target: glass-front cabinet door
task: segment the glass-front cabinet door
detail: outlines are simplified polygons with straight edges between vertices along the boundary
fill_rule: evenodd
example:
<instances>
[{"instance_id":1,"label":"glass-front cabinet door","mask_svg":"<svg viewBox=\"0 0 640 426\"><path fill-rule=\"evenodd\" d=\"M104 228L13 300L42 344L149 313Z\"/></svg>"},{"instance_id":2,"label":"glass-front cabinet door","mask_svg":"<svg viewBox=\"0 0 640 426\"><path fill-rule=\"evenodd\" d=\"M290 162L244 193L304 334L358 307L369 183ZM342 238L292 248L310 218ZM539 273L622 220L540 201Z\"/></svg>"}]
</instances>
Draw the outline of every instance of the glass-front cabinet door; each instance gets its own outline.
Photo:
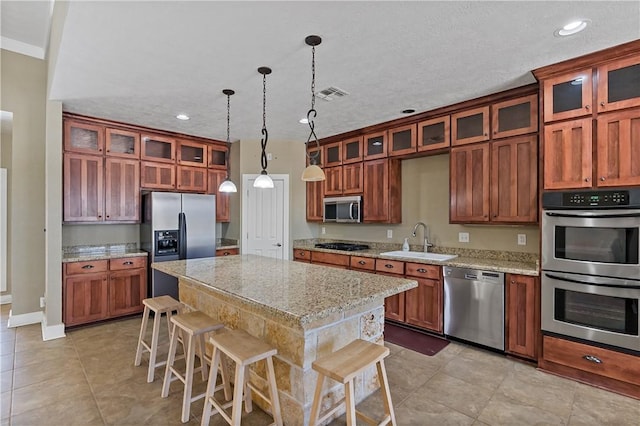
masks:
<instances>
[{"instance_id":1,"label":"glass-front cabinet door","mask_svg":"<svg viewBox=\"0 0 640 426\"><path fill-rule=\"evenodd\" d=\"M444 116L423 121L418 124L417 148L418 152L435 150L450 147L450 116Z\"/></svg>"},{"instance_id":2,"label":"glass-front cabinet door","mask_svg":"<svg viewBox=\"0 0 640 426\"><path fill-rule=\"evenodd\" d=\"M104 140L104 129L102 126L69 119L66 119L64 125L65 134L64 137L64 147L65 151L71 151L85 153L99 154L103 152Z\"/></svg>"},{"instance_id":3,"label":"glass-front cabinet door","mask_svg":"<svg viewBox=\"0 0 640 426\"><path fill-rule=\"evenodd\" d=\"M181 140L178 144L178 164L182 165L198 167L207 167L207 145L201 143Z\"/></svg>"},{"instance_id":4,"label":"glass-front cabinet door","mask_svg":"<svg viewBox=\"0 0 640 426\"><path fill-rule=\"evenodd\" d=\"M324 152L325 166L328 167L334 166L338 166L342 164L342 142L336 142L322 146Z\"/></svg>"},{"instance_id":5,"label":"glass-front cabinet door","mask_svg":"<svg viewBox=\"0 0 640 426\"><path fill-rule=\"evenodd\" d=\"M106 155L129 158L140 158L140 133L118 129L106 128Z\"/></svg>"},{"instance_id":6,"label":"glass-front cabinet door","mask_svg":"<svg viewBox=\"0 0 640 426\"><path fill-rule=\"evenodd\" d=\"M454 146L467 144L489 140L489 128L490 124L489 117L489 106L484 106L451 115L452 127L452 140L451 144Z\"/></svg>"},{"instance_id":7,"label":"glass-front cabinet door","mask_svg":"<svg viewBox=\"0 0 640 426\"><path fill-rule=\"evenodd\" d=\"M372 133L364 136L365 146L365 152L364 159L369 160L379 158L383 158L387 157L387 134L386 130L381 132Z\"/></svg>"},{"instance_id":8,"label":"glass-front cabinet door","mask_svg":"<svg viewBox=\"0 0 640 426\"><path fill-rule=\"evenodd\" d=\"M497 103L492 106L492 125L493 139L498 138L509 137L536 132L538 128L538 96L534 94L528 96Z\"/></svg>"},{"instance_id":9,"label":"glass-front cabinet door","mask_svg":"<svg viewBox=\"0 0 640 426\"><path fill-rule=\"evenodd\" d=\"M228 147L225 145L214 145L208 145L208 167L214 169L227 169L227 153ZM207 162L204 163L207 164Z\"/></svg>"},{"instance_id":10,"label":"glass-front cabinet door","mask_svg":"<svg viewBox=\"0 0 640 426\"><path fill-rule=\"evenodd\" d=\"M324 167L322 149L322 147L319 148L314 145L307 148L307 158L306 165L317 164L320 168Z\"/></svg>"},{"instance_id":11,"label":"glass-front cabinet door","mask_svg":"<svg viewBox=\"0 0 640 426\"><path fill-rule=\"evenodd\" d=\"M598 68L598 76L597 97L598 101L597 108L599 112L610 111L618 109L631 107L640 106L640 54L634 57L618 60Z\"/></svg>"},{"instance_id":12,"label":"glass-front cabinet door","mask_svg":"<svg viewBox=\"0 0 640 426\"><path fill-rule=\"evenodd\" d=\"M142 135L142 142L141 159L159 162L169 162L173 163L175 160L175 140L170 138L154 135Z\"/></svg>"},{"instance_id":13,"label":"glass-front cabinet door","mask_svg":"<svg viewBox=\"0 0 640 426\"><path fill-rule=\"evenodd\" d=\"M342 164L348 164L363 161L363 136L359 136L353 138L342 141Z\"/></svg>"},{"instance_id":14,"label":"glass-front cabinet door","mask_svg":"<svg viewBox=\"0 0 640 426\"><path fill-rule=\"evenodd\" d=\"M585 116L592 114L592 72L589 68L581 71L569 73L543 81L544 109L544 121L547 122Z\"/></svg>"},{"instance_id":15,"label":"glass-front cabinet door","mask_svg":"<svg viewBox=\"0 0 640 426\"><path fill-rule=\"evenodd\" d=\"M388 132L390 142L389 151L389 156L396 156L408 154L416 152L417 138L416 139L417 129L416 123L391 129Z\"/></svg>"}]
</instances>

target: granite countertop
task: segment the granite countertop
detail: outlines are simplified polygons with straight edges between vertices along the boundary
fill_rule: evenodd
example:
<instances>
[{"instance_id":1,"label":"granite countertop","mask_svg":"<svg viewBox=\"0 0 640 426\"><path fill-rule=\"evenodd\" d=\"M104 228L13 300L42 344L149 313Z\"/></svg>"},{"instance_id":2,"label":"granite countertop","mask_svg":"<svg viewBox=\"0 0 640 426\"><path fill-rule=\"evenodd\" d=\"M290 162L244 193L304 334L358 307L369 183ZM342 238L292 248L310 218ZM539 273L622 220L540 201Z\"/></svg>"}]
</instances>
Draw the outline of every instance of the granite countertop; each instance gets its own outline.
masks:
<instances>
[{"instance_id":1,"label":"granite countertop","mask_svg":"<svg viewBox=\"0 0 640 426\"><path fill-rule=\"evenodd\" d=\"M486 250L478 250L443 248L437 248L431 251L435 253L448 254L457 254L458 257L445 261L426 260L422 259L384 256L380 253L391 251L401 250L399 245L380 244L363 242L372 248L365 250L349 251L315 248L316 240L295 240L292 248L310 250L354 256L369 257L418 263L476 269L518 274L532 276L539 276L539 265L536 255L527 253L501 252ZM419 249L412 247L412 251L421 251Z\"/></svg>"},{"instance_id":2,"label":"granite countertop","mask_svg":"<svg viewBox=\"0 0 640 426\"><path fill-rule=\"evenodd\" d=\"M85 261L102 260L115 258L147 256L148 253L138 248L136 244L130 243L124 243L120 244L88 245L71 246L63 247L62 259L62 263Z\"/></svg>"},{"instance_id":3,"label":"granite countertop","mask_svg":"<svg viewBox=\"0 0 640 426\"><path fill-rule=\"evenodd\" d=\"M417 287L417 282L414 280L341 269L311 264L251 255L236 256L196 259L153 263L152 268L187 281L205 286L219 294L237 299L258 309L282 319L284 323L304 328L311 323L350 309L359 307L384 298Z\"/></svg>"}]
</instances>

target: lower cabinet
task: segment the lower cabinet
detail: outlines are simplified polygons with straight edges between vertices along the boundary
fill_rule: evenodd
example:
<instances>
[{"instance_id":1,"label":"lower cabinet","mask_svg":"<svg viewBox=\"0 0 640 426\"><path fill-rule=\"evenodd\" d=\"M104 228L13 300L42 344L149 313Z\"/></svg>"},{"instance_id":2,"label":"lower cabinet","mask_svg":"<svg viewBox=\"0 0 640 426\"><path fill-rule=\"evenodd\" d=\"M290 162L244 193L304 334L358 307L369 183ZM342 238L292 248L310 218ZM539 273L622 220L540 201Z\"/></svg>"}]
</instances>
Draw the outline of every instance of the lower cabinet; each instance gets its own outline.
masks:
<instances>
[{"instance_id":1,"label":"lower cabinet","mask_svg":"<svg viewBox=\"0 0 640 426\"><path fill-rule=\"evenodd\" d=\"M418 287L405 292L405 317L404 321L408 324L438 333L443 333L443 292L442 267L438 266L415 263L406 263L406 278L416 279L418 282Z\"/></svg>"},{"instance_id":2,"label":"lower cabinet","mask_svg":"<svg viewBox=\"0 0 640 426\"><path fill-rule=\"evenodd\" d=\"M111 318L142 312L144 307L142 301L147 295L147 257L128 257L105 260L65 263L63 269L63 318L66 326L80 325Z\"/></svg>"},{"instance_id":3,"label":"lower cabinet","mask_svg":"<svg viewBox=\"0 0 640 426\"><path fill-rule=\"evenodd\" d=\"M228 249L217 249L216 252L216 256L223 256L238 255L239 253L239 248L232 248Z\"/></svg>"},{"instance_id":4,"label":"lower cabinet","mask_svg":"<svg viewBox=\"0 0 640 426\"><path fill-rule=\"evenodd\" d=\"M506 336L506 352L531 359L537 359L538 353L537 349L539 337L540 324L539 313L539 298L538 281L537 277L512 274L506 274L505 278L506 292L505 318Z\"/></svg>"},{"instance_id":5,"label":"lower cabinet","mask_svg":"<svg viewBox=\"0 0 640 426\"><path fill-rule=\"evenodd\" d=\"M384 308L385 312L385 318L401 322L405 322L405 314L406 292L404 292L385 298ZM397 261L381 259L375 259L375 265L376 273L392 276L403 277L405 264L401 261Z\"/></svg>"}]
</instances>

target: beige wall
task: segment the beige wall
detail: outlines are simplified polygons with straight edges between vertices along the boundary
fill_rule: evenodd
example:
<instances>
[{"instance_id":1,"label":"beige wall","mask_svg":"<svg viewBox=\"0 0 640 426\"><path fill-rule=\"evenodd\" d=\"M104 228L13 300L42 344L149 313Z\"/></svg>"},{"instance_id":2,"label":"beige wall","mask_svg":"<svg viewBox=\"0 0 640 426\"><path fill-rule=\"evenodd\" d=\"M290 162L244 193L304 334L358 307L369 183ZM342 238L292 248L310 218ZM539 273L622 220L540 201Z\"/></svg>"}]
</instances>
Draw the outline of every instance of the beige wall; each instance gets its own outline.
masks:
<instances>
[{"instance_id":1,"label":"beige wall","mask_svg":"<svg viewBox=\"0 0 640 426\"><path fill-rule=\"evenodd\" d=\"M105 244L128 243L139 244L139 225L135 224L104 224L78 225L74 224L72 225L66 225L62 226L62 247L82 245L96 245Z\"/></svg>"},{"instance_id":2,"label":"beige wall","mask_svg":"<svg viewBox=\"0 0 640 426\"><path fill-rule=\"evenodd\" d=\"M11 149L11 162L9 171L10 197L7 201L10 218L8 226L11 230L7 243L8 255L8 280L11 284L12 298L12 313L16 315L40 311L39 298L44 295L45 267L45 149L47 65L45 61L7 51L1 49L1 86L0 109L13 113L13 131Z\"/></svg>"},{"instance_id":3,"label":"beige wall","mask_svg":"<svg viewBox=\"0 0 640 426\"><path fill-rule=\"evenodd\" d=\"M11 198L11 192L10 175L12 151L12 123L3 123L0 130L0 168L4 168L7 169L7 196L6 201L8 203ZM6 252L6 262L5 269L6 291L0 292L0 296L7 297L11 295L10 266L10 251L8 246L3 248ZM7 204L6 218L6 234L5 236L7 245L10 238L11 232L11 227L9 226L11 222L11 210Z\"/></svg>"}]
</instances>

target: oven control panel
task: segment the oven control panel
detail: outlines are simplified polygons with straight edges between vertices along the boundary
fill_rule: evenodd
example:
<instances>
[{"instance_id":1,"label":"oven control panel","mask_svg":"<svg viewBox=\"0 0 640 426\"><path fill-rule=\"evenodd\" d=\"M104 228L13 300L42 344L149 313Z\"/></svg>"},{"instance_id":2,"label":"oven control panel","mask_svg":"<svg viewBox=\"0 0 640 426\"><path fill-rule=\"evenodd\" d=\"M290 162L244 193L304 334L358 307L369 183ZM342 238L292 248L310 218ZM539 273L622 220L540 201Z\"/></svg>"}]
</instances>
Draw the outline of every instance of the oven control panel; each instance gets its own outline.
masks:
<instances>
[{"instance_id":1,"label":"oven control panel","mask_svg":"<svg viewBox=\"0 0 640 426\"><path fill-rule=\"evenodd\" d=\"M563 202L565 206L585 207L598 206L627 206L629 203L629 195L628 191L599 191L597 192L570 192L564 193Z\"/></svg>"}]
</instances>

